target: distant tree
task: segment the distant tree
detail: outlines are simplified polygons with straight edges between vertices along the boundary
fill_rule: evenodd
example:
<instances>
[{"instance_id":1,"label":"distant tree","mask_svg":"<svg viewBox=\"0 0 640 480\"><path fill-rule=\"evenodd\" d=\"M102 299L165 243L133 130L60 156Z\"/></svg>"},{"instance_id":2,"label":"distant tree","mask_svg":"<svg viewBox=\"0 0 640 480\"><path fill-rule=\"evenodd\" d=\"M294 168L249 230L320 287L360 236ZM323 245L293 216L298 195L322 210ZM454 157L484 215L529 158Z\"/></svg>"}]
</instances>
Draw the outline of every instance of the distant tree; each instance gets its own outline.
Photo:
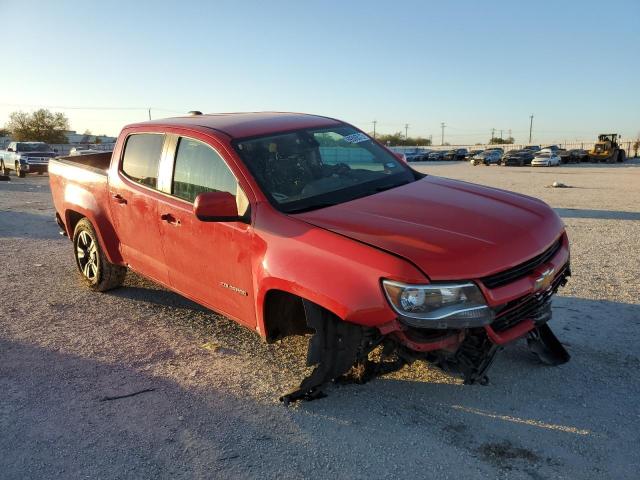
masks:
<instances>
[{"instance_id":1,"label":"distant tree","mask_svg":"<svg viewBox=\"0 0 640 480\"><path fill-rule=\"evenodd\" d=\"M633 144L633 148L635 152L635 157L638 157L638 152L640 149L640 138L637 138Z\"/></svg>"},{"instance_id":2,"label":"distant tree","mask_svg":"<svg viewBox=\"0 0 640 480\"><path fill-rule=\"evenodd\" d=\"M4 128L0 128L0 137L3 137L10 136L10 131L8 129Z\"/></svg>"},{"instance_id":3,"label":"distant tree","mask_svg":"<svg viewBox=\"0 0 640 480\"><path fill-rule=\"evenodd\" d=\"M515 141L513 137L503 138L494 137L490 139L489 144L513 144Z\"/></svg>"},{"instance_id":4,"label":"distant tree","mask_svg":"<svg viewBox=\"0 0 640 480\"><path fill-rule=\"evenodd\" d=\"M90 143L90 141L92 134L90 130L88 129L86 129L83 134L83 136L81 140L81 143Z\"/></svg>"},{"instance_id":5,"label":"distant tree","mask_svg":"<svg viewBox=\"0 0 640 480\"><path fill-rule=\"evenodd\" d=\"M376 135L376 139L380 142L386 145L395 146L428 146L432 144L431 140L427 138L421 137L410 137L406 138L402 132L397 132L392 134L380 134ZM374 134L369 133L370 137Z\"/></svg>"},{"instance_id":6,"label":"distant tree","mask_svg":"<svg viewBox=\"0 0 640 480\"><path fill-rule=\"evenodd\" d=\"M69 123L67 117L62 113L57 112L53 113L45 109L41 109L31 113L19 111L11 113L6 127L10 132L13 139L17 141L41 141L49 143L67 143L67 138L64 131L69 129Z\"/></svg>"},{"instance_id":7,"label":"distant tree","mask_svg":"<svg viewBox=\"0 0 640 480\"><path fill-rule=\"evenodd\" d=\"M95 138L95 142L96 144L100 144L102 143L102 139L97 136ZM102 136L104 136L103 134Z\"/></svg>"}]
</instances>

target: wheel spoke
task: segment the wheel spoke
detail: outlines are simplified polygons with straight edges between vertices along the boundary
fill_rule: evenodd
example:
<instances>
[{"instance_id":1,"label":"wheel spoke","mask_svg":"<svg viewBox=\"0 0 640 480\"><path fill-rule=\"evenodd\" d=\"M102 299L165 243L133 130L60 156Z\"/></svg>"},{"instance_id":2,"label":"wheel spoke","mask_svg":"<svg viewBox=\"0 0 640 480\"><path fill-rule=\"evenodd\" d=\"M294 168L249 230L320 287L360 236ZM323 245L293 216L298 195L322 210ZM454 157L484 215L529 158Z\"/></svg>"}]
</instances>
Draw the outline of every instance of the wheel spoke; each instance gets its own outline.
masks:
<instances>
[{"instance_id":1,"label":"wheel spoke","mask_svg":"<svg viewBox=\"0 0 640 480\"><path fill-rule=\"evenodd\" d=\"M92 263L88 262L84 265L83 270L83 274L84 274L86 278L90 279L90 270L91 264Z\"/></svg>"},{"instance_id":2,"label":"wheel spoke","mask_svg":"<svg viewBox=\"0 0 640 480\"><path fill-rule=\"evenodd\" d=\"M90 265L90 275L91 273L90 279L94 279L96 277L97 273L97 268L95 263L93 262L92 262L88 265Z\"/></svg>"},{"instance_id":3,"label":"wheel spoke","mask_svg":"<svg viewBox=\"0 0 640 480\"><path fill-rule=\"evenodd\" d=\"M86 254L86 253L82 248L78 246L76 250L78 259L82 260L83 259L85 258Z\"/></svg>"}]
</instances>

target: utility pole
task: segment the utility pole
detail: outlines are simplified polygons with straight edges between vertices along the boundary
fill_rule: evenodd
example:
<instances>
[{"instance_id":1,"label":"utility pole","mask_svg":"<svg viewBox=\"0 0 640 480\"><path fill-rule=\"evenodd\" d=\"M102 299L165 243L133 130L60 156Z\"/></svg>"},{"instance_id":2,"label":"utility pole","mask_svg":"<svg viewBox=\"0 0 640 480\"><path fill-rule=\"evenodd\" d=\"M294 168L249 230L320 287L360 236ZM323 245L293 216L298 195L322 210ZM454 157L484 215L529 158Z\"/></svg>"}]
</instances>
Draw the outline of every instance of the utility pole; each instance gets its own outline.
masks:
<instances>
[{"instance_id":1,"label":"utility pole","mask_svg":"<svg viewBox=\"0 0 640 480\"><path fill-rule=\"evenodd\" d=\"M408 140L408 132L409 124L407 124L409 123L405 124L405 141Z\"/></svg>"},{"instance_id":2,"label":"utility pole","mask_svg":"<svg viewBox=\"0 0 640 480\"><path fill-rule=\"evenodd\" d=\"M512 131L510 128L508 131L508 139L512 138Z\"/></svg>"},{"instance_id":3,"label":"utility pole","mask_svg":"<svg viewBox=\"0 0 640 480\"><path fill-rule=\"evenodd\" d=\"M150 121L151 119L151 108L148 108L148 117Z\"/></svg>"},{"instance_id":4,"label":"utility pole","mask_svg":"<svg viewBox=\"0 0 640 480\"><path fill-rule=\"evenodd\" d=\"M495 130L497 129L493 128L491 129L491 133L490 144L491 142L495 137Z\"/></svg>"},{"instance_id":5,"label":"utility pole","mask_svg":"<svg viewBox=\"0 0 640 480\"><path fill-rule=\"evenodd\" d=\"M531 145L532 139L532 127L534 115L530 115L530 129L529 142Z\"/></svg>"},{"instance_id":6,"label":"utility pole","mask_svg":"<svg viewBox=\"0 0 640 480\"><path fill-rule=\"evenodd\" d=\"M503 131L501 128L500 133L500 140L503 141Z\"/></svg>"},{"instance_id":7,"label":"utility pole","mask_svg":"<svg viewBox=\"0 0 640 480\"><path fill-rule=\"evenodd\" d=\"M441 132L442 130L441 137L441 145L444 145L444 130L446 126L444 122L442 122L441 125Z\"/></svg>"},{"instance_id":8,"label":"utility pole","mask_svg":"<svg viewBox=\"0 0 640 480\"><path fill-rule=\"evenodd\" d=\"M376 138L376 128L377 120L375 120L371 123L373 123L373 136L375 140Z\"/></svg>"}]
</instances>

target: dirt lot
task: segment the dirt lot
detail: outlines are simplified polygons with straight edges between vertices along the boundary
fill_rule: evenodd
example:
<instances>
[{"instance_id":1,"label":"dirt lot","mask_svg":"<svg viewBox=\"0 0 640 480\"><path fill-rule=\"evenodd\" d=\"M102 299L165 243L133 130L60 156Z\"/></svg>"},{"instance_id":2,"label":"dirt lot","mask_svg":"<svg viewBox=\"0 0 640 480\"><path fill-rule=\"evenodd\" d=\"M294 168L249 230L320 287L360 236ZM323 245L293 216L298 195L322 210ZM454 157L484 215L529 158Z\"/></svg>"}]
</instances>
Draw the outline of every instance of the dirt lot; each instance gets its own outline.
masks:
<instances>
[{"instance_id":1,"label":"dirt lot","mask_svg":"<svg viewBox=\"0 0 640 480\"><path fill-rule=\"evenodd\" d=\"M465 164L423 164L416 168L430 173L499 187L537 196L550 203L565 220L572 244L573 278L554 303L552 326L573 356L571 363L556 368L544 367L531 358L522 342L508 347L495 362L489 386L469 386L426 365L416 365L363 386L334 387L326 399L285 408L277 402L278 395L296 385L303 374L304 338L267 346L258 337L223 318L129 273L125 288L101 295L83 289L73 264L71 243L57 234L46 176L0 182L0 284L3 295L0 305L0 478L436 478L638 478L640 434L640 163L611 166L572 166L542 169L469 166ZM544 188L555 180L574 187L565 189ZM148 390L125 399L108 398Z\"/></svg>"}]
</instances>

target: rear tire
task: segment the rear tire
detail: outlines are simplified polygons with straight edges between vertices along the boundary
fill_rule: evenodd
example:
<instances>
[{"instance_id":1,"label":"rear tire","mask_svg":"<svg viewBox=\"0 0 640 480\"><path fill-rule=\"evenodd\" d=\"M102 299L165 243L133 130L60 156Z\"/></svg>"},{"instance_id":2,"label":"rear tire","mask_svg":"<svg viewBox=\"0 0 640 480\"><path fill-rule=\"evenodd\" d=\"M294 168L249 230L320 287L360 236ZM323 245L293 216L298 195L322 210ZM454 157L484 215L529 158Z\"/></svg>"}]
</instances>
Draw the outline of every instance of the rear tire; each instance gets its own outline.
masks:
<instances>
[{"instance_id":1,"label":"rear tire","mask_svg":"<svg viewBox=\"0 0 640 480\"><path fill-rule=\"evenodd\" d=\"M0 161L0 175L8 175L9 173L5 166L3 161Z\"/></svg>"},{"instance_id":2,"label":"rear tire","mask_svg":"<svg viewBox=\"0 0 640 480\"><path fill-rule=\"evenodd\" d=\"M624 162L626 159L626 152L623 150L619 150L617 160L620 163Z\"/></svg>"},{"instance_id":3,"label":"rear tire","mask_svg":"<svg viewBox=\"0 0 640 480\"><path fill-rule=\"evenodd\" d=\"M74 255L78 269L85 283L93 290L103 292L121 286L124 280L127 269L122 266L113 264L108 261L103 251L94 228L90 221L86 218L82 218L77 224L74 230L73 241Z\"/></svg>"}]
</instances>

